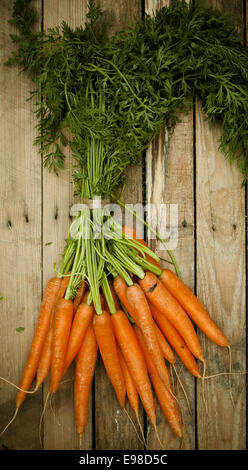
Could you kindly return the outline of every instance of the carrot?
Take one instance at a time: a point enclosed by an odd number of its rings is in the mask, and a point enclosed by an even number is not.
[[[169,320],[178,331],[195,357],[204,362],[204,359],[200,343],[191,320],[177,301],[171,294],[157,276],[150,272],[146,272],[145,277],[139,281],[140,284],[150,302]]]
[[[72,320],[73,314],[73,303],[71,299],[60,298],[57,303],[54,315],[53,336],[52,352],[51,371],[51,377],[49,387],[49,393],[53,392],[54,394],[58,388],[63,375],[65,359],[66,355]]]
[[[39,316],[28,357],[19,387],[25,390],[28,390],[32,382],[38,367],[39,362],[43,347],[49,327],[49,324],[52,313],[61,285],[61,279],[56,277],[49,280],[45,289],[42,302],[41,304]],[[16,397],[16,409],[19,409],[26,396],[25,392],[18,390]]]
[[[182,425],[175,398],[174,397],[161,379],[154,364],[147,348],[143,333],[139,327],[135,324],[134,328],[140,343],[146,362],[149,373],[157,398],[164,413],[172,429],[177,436],[181,438],[182,436]]]
[[[132,326],[124,312],[119,310],[110,316],[113,324],[115,336],[116,337],[120,348],[135,385],[148,417],[153,426],[156,428],[156,416],[155,403],[145,361],[141,348],[134,330]]]
[[[152,316],[147,300],[143,291],[140,286],[136,283],[135,283],[127,288],[127,297],[134,310],[138,320],[138,324],[143,334],[146,345],[157,369],[161,379],[167,384],[168,382],[168,373],[158,339],[156,333],[154,326],[154,322]]]
[[[75,314],[72,324],[69,339],[65,360],[64,373],[69,367],[78,352],[83,341],[89,324],[94,314],[94,309],[92,305],[90,306],[83,302],[78,307]],[[73,305],[74,308],[74,302]]]
[[[140,421],[139,414],[139,396],[134,382],[127,366],[126,362],[120,349],[118,345],[118,348],[117,348],[121,366],[123,373],[126,387],[127,395],[129,402],[131,406],[134,411],[140,431],[141,432],[142,440],[141,442],[144,443],[145,447],[147,447],[146,443],[143,429]],[[126,412],[134,427],[136,431],[137,432],[136,428],[129,415],[127,411]],[[140,440],[139,436],[138,437]]]
[[[109,378],[115,390],[118,401],[121,407],[123,408],[125,404],[126,389],[123,374],[120,363],[117,351],[117,346],[113,326],[111,320],[111,316],[108,312],[104,310],[101,315],[95,314],[93,318],[93,323],[94,329],[102,359],[103,359],[104,365]]]
[[[213,321],[209,314],[199,300],[194,294],[178,277],[175,273],[168,269],[164,269],[162,275],[161,273],[160,279],[165,286],[171,294],[175,297],[182,307],[201,330],[205,333],[208,338],[219,346],[228,347],[229,343],[226,337]]]
[[[52,357],[53,331],[54,319],[54,311],[57,303],[59,299],[64,297],[70,278],[69,276],[65,276],[62,280],[55,305],[51,316],[50,325],[46,338],[42,351],[37,371],[36,378],[36,385],[35,389],[36,391],[44,381],[48,374],[50,370]]]
[[[88,417],[88,408],[90,391],[95,369],[98,347],[92,323],[90,323],[76,358],[76,362],[74,384],[74,402],[75,414],[77,433],[81,436],[83,433],[87,423]]]
[[[118,297],[116,293],[112,282],[109,283],[109,284],[112,295],[114,302],[116,310],[119,310],[120,308],[120,303]]]
[[[57,301],[61,298],[63,298],[65,293],[70,280],[70,273],[67,274],[67,275],[62,278],[60,289],[58,295]]]
[[[113,284],[115,291],[121,302],[128,312],[137,325],[138,323],[138,319],[133,308],[132,307],[127,298],[127,285],[124,279],[119,275],[114,279]],[[162,352],[164,356],[171,364],[175,364],[175,359],[174,354],[170,346],[166,340],[164,336],[155,322],[154,321],[154,326],[156,331]]]
[[[85,291],[86,287],[86,283],[83,281],[77,292],[76,296],[73,301],[73,309],[74,313],[75,313],[78,307],[82,301]]]
[[[194,357],[187,346],[183,339],[178,332],[174,327],[160,311],[153,305],[149,303],[150,307],[153,317],[158,325],[159,325],[160,329],[167,339],[177,354],[180,358],[187,369],[196,377],[200,377],[200,372]]]
[[[164,357],[170,364],[174,365],[175,363],[175,356],[172,349],[169,344],[165,338],[165,337],[156,323],[154,322],[155,329],[158,340]]]
[[[130,404],[134,411],[137,417],[139,405],[139,396],[135,386],[134,382],[127,366],[126,362],[120,349],[118,345],[118,349],[117,347],[120,362],[123,373],[124,378],[126,387],[127,396],[129,400]]]
[[[122,231],[128,238],[132,238],[137,241],[144,245],[146,247],[148,247],[148,245],[142,238],[138,238],[135,230],[132,228],[128,226],[123,226]],[[160,266],[157,262],[157,261],[147,254],[145,254],[145,259],[152,264],[157,267],[160,268]]]
[[[120,301],[126,309],[136,324],[138,322],[136,314],[129,301],[127,297],[127,287],[128,287],[124,279],[119,275],[114,279],[113,284],[114,289]]]
[[[53,321],[48,331],[44,345],[42,351],[38,367],[36,377],[36,390],[37,390],[39,386],[43,383],[46,377],[47,377],[50,370],[52,357],[52,353],[53,333]]]

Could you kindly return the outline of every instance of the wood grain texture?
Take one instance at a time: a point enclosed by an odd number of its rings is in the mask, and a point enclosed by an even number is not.
[[[117,401],[114,390],[106,374],[106,373],[101,357],[97,364],[95,379],[95,443],[96,449],[139,449],[143,447],[138,438],[132,424],[124,411],[120,407]],[[128,20],[141,17],[141,0],[123,0],[116,2],[109,0],[102,0],[98,2],[104,11],[106,11],[107,18],[111,20],[111,27],[108,32],[111,36],[116,31],[121,30],[126,24]],[[140,165],[127,169],[127,183],[122,198],[125,202],[135,204],[142,201],[142,169]],[[127,403],[127,411],[135,422],[135,417],[129,404]],[[141,421],[143,421],[143,414],[141,410]]]
[[[59,254],[63,252],[65,240],[70,223],[69,213],[74,201],[73,194],[73,187],[71,175],[72,170],[71,165],[72,161],[70,152],[66,150],[67,160],[66,158],[65,168],[58,177],[54,174],[50,173],[45,169],[43,171],[43,288],[50,276],[54,274],[53,267],[54,260],[59,264],[60,258]],[[48,405],[44,418],[44,449],[79,449],[79,440],[76,432],[74,411],[73,388],[73,380],[61,385],[61,386]],[[44,0],[43,10],[44,14],[43,20],[44,30],[59,25],[64,20],[72,27],[76,27],[85,21],[87,10],[87,2],[78,0],[53,0],[52,6],[50,0]],[[90,403],[88,424],[84,434],[83,447],[88,449],[92,449],[92,436],[91,401]],[[74,370],[74,363],[67,373],[65,379],[73,378]],[[47,394],[47,386],[44,389],[44,402]],[[51,242],[53,244],[45,246]]]
[[[193,146],[193,111],[191,110],[188,115],[180,115],[181,122],[176,126],[173,135],[165,128],[153,142],[146,153],[146,185],[147,203],[155,205],[154,218],[151,212],[148,218],[150,225],[162,234],[172,229],[172,222],[170,218],[170,204],[175,204],[178,212],[178,242],[176,248],[172,250],[179,265],[184,282],[194,290],[194,169]],[[190,449],[195,447],[194,405],[194,380],[178,358],[176,366],[190,401],[191,415],[187,406],[186,401],[181,389],[177,385],[177,396],[180,401],[184,426],[184,437],[181,448]],[[178,449],[181,445],[179,439],[173,435],[158,405],[157,409],[158,419],[158,431],[166,449]],[[163,6],[167,6],[169,2],[165,0],[145,0],[146,12],[151,14]],[[149,244],[161,258],[170,258],[158,240],[152,239]],[[148,429],[148,444],[150,448],[155,449],[159,448],[157,439],[153,429],[149,424]],[[159,204],[166,204],[166,216],[159,216]]]
[[[35,135],[35,121],[33,113],[33,103],[26,101],[29,96],[30,82],[26,76],[20,74],[16,67],[7,67],[4,63],[8,58],[13,47],[9,34],[14,32],[14,28],[7,23],[12,14],[13,2],[8,0],[3,0],[0,5],[1,28],[0,47],[0,132],[1,151],[0,155],[1,175],[0,194],[1,202],[0,219],[0,250],[1,270],[0,289],[2,298],[1,305],[0,358],[1,356],[0,375],[15,383],[19,383],[26,360],[38,315],[41,296],[41,163],[37,150],[33,146]],[[39,447],[37,428],[41,407],[41,393],[33,397],[27,397],[15,421],[3,436],[0,442],[1,448],[20,449],[34,449]],[[0,406],[0,416],[1,430],[10,419],[15,409],[15,401],[16,389],[5,383],[1,383]],[[41,1],[34,2],[38,12],[37,29],[41,27]],[[25,328],[20,333],[15,330],[19,327]]]
[[[245,205],[244,192],[241,188],[242,178],[233,164],[232,168],[218,149],[218,141],[221,130],[218,126],[210,130],[198,102],[196,113],[196,149],[197,243],[197,294],[215,321],[228,337],[232,348],[233,371],[237,373],[245,371],[245,286],[246,282],[245,273]],[[198,435],[198,449],[245,449],[245,379],[243,374],[232,375],[232,387],[234,402],[233,408],[229,392],[229,376],[222,376],[206,381],[206,408],[203,403],[201,389],[198,390],[197,409]],[[200,335],[207,366],[207,374],[229,371],[228,352],[212,344],[202,334]],[[216,2],[205,2],[229,12],[235,20],[238,27],[242,30],[243,24],[243,2]]]

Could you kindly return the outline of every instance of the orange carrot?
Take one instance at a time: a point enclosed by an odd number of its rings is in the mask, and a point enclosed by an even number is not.
[[[157,398],[164,413],[172,429],[177,436],[182,437],[182,425],[175,398],[174,397],[161,379],[154,364],[147,348],[143,333],[139,327],[135,324],[134,328],[136,332],[138,338],[146,361],[149,373]]]
[[[66,355],[70,332],[73,314],[73,303],[71,299],[66,299],[62,298],[58,300],[54,314],[53,337],[52,351],[51,372],[51,376],[49,388],[49,392],[55,393],[58,388],[63,375],[64,370],[64,366]]]
[[[119,275],[114,279],[113,284],[113,286],[116,293],[120,301],[126,309],[136,324],[138,322],[137,317],[133,308],[128,300],[127,295],[127,287],[128,287],[124,279]]]
[[[115,390],[117,398],[121,407],[124,407],[125,403],[126,390],[124,378],[119,359],[117,350],[117,346],[113,326],[111,320],[111,316],[108,312],[104,310],[101,315],[95,314],[93,318],[93,323],[94,329],[102,359],[103,359],[104,365],[109,378]]]
[[[121,302],[137,325],[138,323],[138,319],[133,308],[132,307],[127,298],[127,285],[123,278],[119,275],[114,279],[113,284],[115,291]],[[171,364],[175,364],[175,359],[174,354],[170,346],[166,340],[164,336],[155,322],[154,323],[154,327],[156,331],[162,352],[164,356]]]
[[[169,342],[177,354],[180,358],[187,369],[196,377],[200,377],[200,372],[198,368],[197,364],[192,354],[184,341],[178,332],[174,327],[167,319],[155,306],[150,303],[150,308],[154,319]]]
[[[35,389],[37,389],[44,381],[50,371],[52,356],[53,331],[54,319],[54,312],[56,305],[55,303],[53,311],[51,316],[50,325],[46,338],[42,351],[37,371],[36,378],[36,385]],[[62,280],[61,283],[56,302],[57,303],[59,299],[64,297],[70,278],[69,276],[65,276]]]
[[[136,416],[137,416],[139,405],[139,396],[135,386],[134,382],[127,366],[126,362],[120,349],[118,345],[118,349],[117,347],[120,362],[124,377],[126,388],[127,395],[131,406],[135,412]]]
[[[85,291],[86,287],[86,283],[83,281],[77,292],[76,296],[73,301],[73,309],[74,313],[75,313],[78,307],[82,301]]]
[[[154,322],[152,316],[147,300],[143,291],[140,286],[136,283],[135,283],[127,288],[127,297],[131,305],[135,312],[136,316],[138,320],[138,324],[143,334],[146,345],[157,369],[161,379],[166,383],[168,383],[168,373],[158,339],[156,333],[154,326]]]
[[[86,426],[88,418],[89,395],[94,374],[97,356],[98,347],[92,323],[90,323],[79,351],[76,358],[76,363],[74,385],[74,403],[77,433],[81,436]]]
[[[36,390],[43,383],[45,379],[48,375],[50,370],[52,357],[52,353],[53,331],[53,323],[55,322],[52,322],[49,328],[44,345],[42,351],[37,371],[36,378]]]
[[[206,310],[199,300],[189,288],[179,279],[177,275],[170,270],[166,268],[161,275],[160,278],[162,282],[166,287],[171,294],[175,297],[182,307],[196,324],[206,335],[212,341],[220,346],[228,347],[229,345],[228,341],[226,337],[215,324]]]
[[[49,280],[44,292],[37,324],[34,334],[28,358],[25,366],[19,387],[25,390],[28,390],[33,380],[38,367],[39,362],[43,347],[49,327],[49,323],[61,284],[61,279],[56,277]],[[19,390],[16,396],[16,410],[20,407],[26,397],[26,393]]]
[[[67,274],[67,275],[62,278],[60,289],[58,295],[57,301],[61,298],[63,298],[65,293],[70,280],[70,273]]]
[[[145,361],[141,348],[134,330],[132,326],[124,312],[119,310],[110,316],[114,327],[115,336],[117,339],[118,343],[127,365],[133,380],[148,417],[153,426],[156,428],[156,416],[155,403]]]
[[[140,284],[150,302],[171,322],[181,335],[194,356],[204,362],[203,354],[199,340],[192,323],[188,316],[174,297],[170,293],[164,285],[158,278],[157,276],[150,272],[146,272],[145,277],[139,281]]]
[[[134,411],[136,418],[138,424],[140,429],[143,441],[146,447],[148,447],[146,445],[144,433],[141,422],[139,416],[139,396],[134,382],[127,366],[126,362],[120,349],[118,345],[118,353],[124,377],[128,399],[131,406]]]
[[[120,303],[118,297],[116,293],[112,282],[110,282],[109,285],[111,291],[115,306],[116,310],[119,310],[120,308]]]
[[[162,332],[156,323],[154,322],[156,334],[164,357],[170,364],[175,364],[175,356],[170,346]]]
[[[92,305],[90,306],[83,302],[78,307],[75,314],[72,324],[69,339],[66,355],[64,369],[64,373],[69,367],[79,350],[82,343],[89,324],[94,314],[94,309]]]

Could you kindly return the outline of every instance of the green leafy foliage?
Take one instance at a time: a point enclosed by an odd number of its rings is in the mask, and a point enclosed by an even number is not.
[[[90,0],[86,24],[72,29],[65,23],[44,33],[33,31],[32,26],[36,16],[29,0],[15,0],[12,21],[20,33],[10,36],[17,46],[7,64],[17,64],[30,75],[35,85],[30,97],[35,99],[38,135],[35,141],[44,157],[44,166],[58,174],[64,165],[64,148],[69,145],[74,157],[74,182],[76,192],[85,197],[96,195],[108,196],[124,184],[124,169],[140,161],[140,155],[164,124],[173,130],[178,120],[178,111],[188,111],[194,96],[200,99],[210,125],[220,121],[222,125],[220,148],[231,163],[235,160],[246,181],[248,177],[248,53],[233,25],[227,20],[226,16],[203,7],[199,4],[190,7],[183,1],[173,0],[168,8],[162,8],[152,17],[148,15],[142,20],[108,38],[101,10]]]

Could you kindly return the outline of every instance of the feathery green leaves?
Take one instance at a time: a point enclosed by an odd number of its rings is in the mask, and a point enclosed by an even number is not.
[[[35,98],[38,135],[35,141],[44,157],[44,165],[58,174],[64,164],[64,147],[69,145],[75,158],[74,179],[76,192],[87,197],[99,194],[107,197],[124,183],[124,171],[127,166],[138,163],[142,152],[164,125],[173,129],[178,120],[178,112],[188,110],[193,97],[199,97],[210,125],[220,121],[222,125],[220,148],[231,163],[235,160],[246,182],[248,178],[248,53],[235,28],[224,15],[203,7],[199,4],[190,7],[183,1],[173,0],[168,8],[162,8],[152,16],[146,15],[144,19],[109,38],[101,9],[90,0],[86,24],[73,29],[65,23],[44,33],[32,31],[32,26],[36,17],[30,0],[16,0],[11,21],[20,33],[11,36],[17,47],[7,63],[17,64],[31,76],[35,86],[30,98]]]

